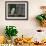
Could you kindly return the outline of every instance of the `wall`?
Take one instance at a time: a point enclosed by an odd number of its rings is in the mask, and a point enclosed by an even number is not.
[[[36,31],[37,29],[43,29],[46,30],[46,29],[39,26],[35,18],[35,16],[41,13],[40,6],[46,5],[46,0],[25,0],[25,1],[28,1],[29,4],[28,4],[28,20],[5,20],[5,1],[9,1],[9,0],[0,0],[0,34],[4,34],[4,30],[6,25],[15,25],[17,28],[18,29],[19,33],[18,33],[18,36],[21,36],[23,34],[24,36],[31,36],[33,33],[36,33]],[[10,0],[10,1],[16,1],[16,0]],[[22,0],[19,0],[22,1]],[[34,32],[32,33],[32,32]],[[18,1],[18,0],[17,1]],[[24,1],[24,0],[23,0]]]

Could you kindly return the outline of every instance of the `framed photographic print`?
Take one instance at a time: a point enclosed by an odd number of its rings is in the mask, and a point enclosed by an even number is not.
[[[27,20],[28,18],[28,1],[6,1],[5,4],[5,19],[8,20]]]

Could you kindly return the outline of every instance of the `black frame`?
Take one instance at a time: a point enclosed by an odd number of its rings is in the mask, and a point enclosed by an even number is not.
[[[5,20],[28,20],[28,1],[5,1]],[[6,8],[7,10],[6,6],[6,2],[7,4],[9,2],[23,2],[27,3],[27,9],[26,9],[27,11],[26,15],[27,13],[27,18],[25,19],[8,19],[7,16],[6,11],[7,13]]]

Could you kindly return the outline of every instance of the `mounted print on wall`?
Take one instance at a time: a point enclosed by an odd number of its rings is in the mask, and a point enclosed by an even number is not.
[[[5,19],[8,20],[27,20],[28,18],[28,1],[6,1],[5,4]]]

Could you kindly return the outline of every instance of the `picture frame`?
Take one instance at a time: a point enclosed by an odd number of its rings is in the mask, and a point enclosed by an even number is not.
[[[8,20],[28,20],[28,1],[6,1],[5,4],[5,19]]]

